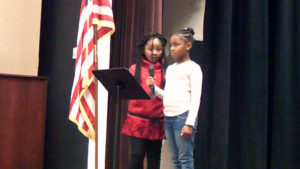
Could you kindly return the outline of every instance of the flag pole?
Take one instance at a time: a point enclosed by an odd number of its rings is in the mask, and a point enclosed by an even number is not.
[[[95,77],[95,169],[98,169],[98,82]],[[98,47],[97,40],[98,42],[97,33],[97,24],[93,24],[94,36],[94,58],[95,60],[94,65],[94,69],[98,69]]]

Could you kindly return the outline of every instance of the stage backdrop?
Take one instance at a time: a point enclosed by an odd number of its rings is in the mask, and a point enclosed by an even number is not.
[[[2,0],[0,3],[0,44],[1,48],[0,53],[0,73],[14,74],[31,75],[37,75],[38,67],[39,44],[40,30],[41,10],[41,6],[42,0]]]

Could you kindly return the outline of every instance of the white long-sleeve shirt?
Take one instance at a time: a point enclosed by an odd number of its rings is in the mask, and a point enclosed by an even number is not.
[[[189,125],[194,126],[196,121],[200,104],[201,95],[202,87],[202,81],[203,77],[201,69],[199,65],[191,60],[189,60],[182,63],[175,63],[171,65],[167,68],[165,77],[166,81],[164,90],[160,89],[159,87],[155,86],[155,93],[159,98],[163,99],[164,111],[165,116],[173,117],[181,114],[189,110],[188,118],[187,116],[186,124]]]

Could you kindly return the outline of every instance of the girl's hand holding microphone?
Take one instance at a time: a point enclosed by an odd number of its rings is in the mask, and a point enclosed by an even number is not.
[[[186,125],[182,128],[181,132],[181,136],[186,137],[184,138],[188,138],[192,135],[193,127],[188,125]],[[146,83],[147,86],[154,85],[155,85],[155,77],[151,77],[151,76],[147,78]]]
[[[155,85],[155,77],[151,77],[151,76],[147,78],[146,83],[147,86],[154,85]]]

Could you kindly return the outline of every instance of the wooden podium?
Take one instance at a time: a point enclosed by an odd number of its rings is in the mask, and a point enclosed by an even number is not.
[[[44,145],[45,124],[46,110],[47,86],[48,78],[44,77],[22,76],[14,75],[0,74],[0,169],[43,169]]]

